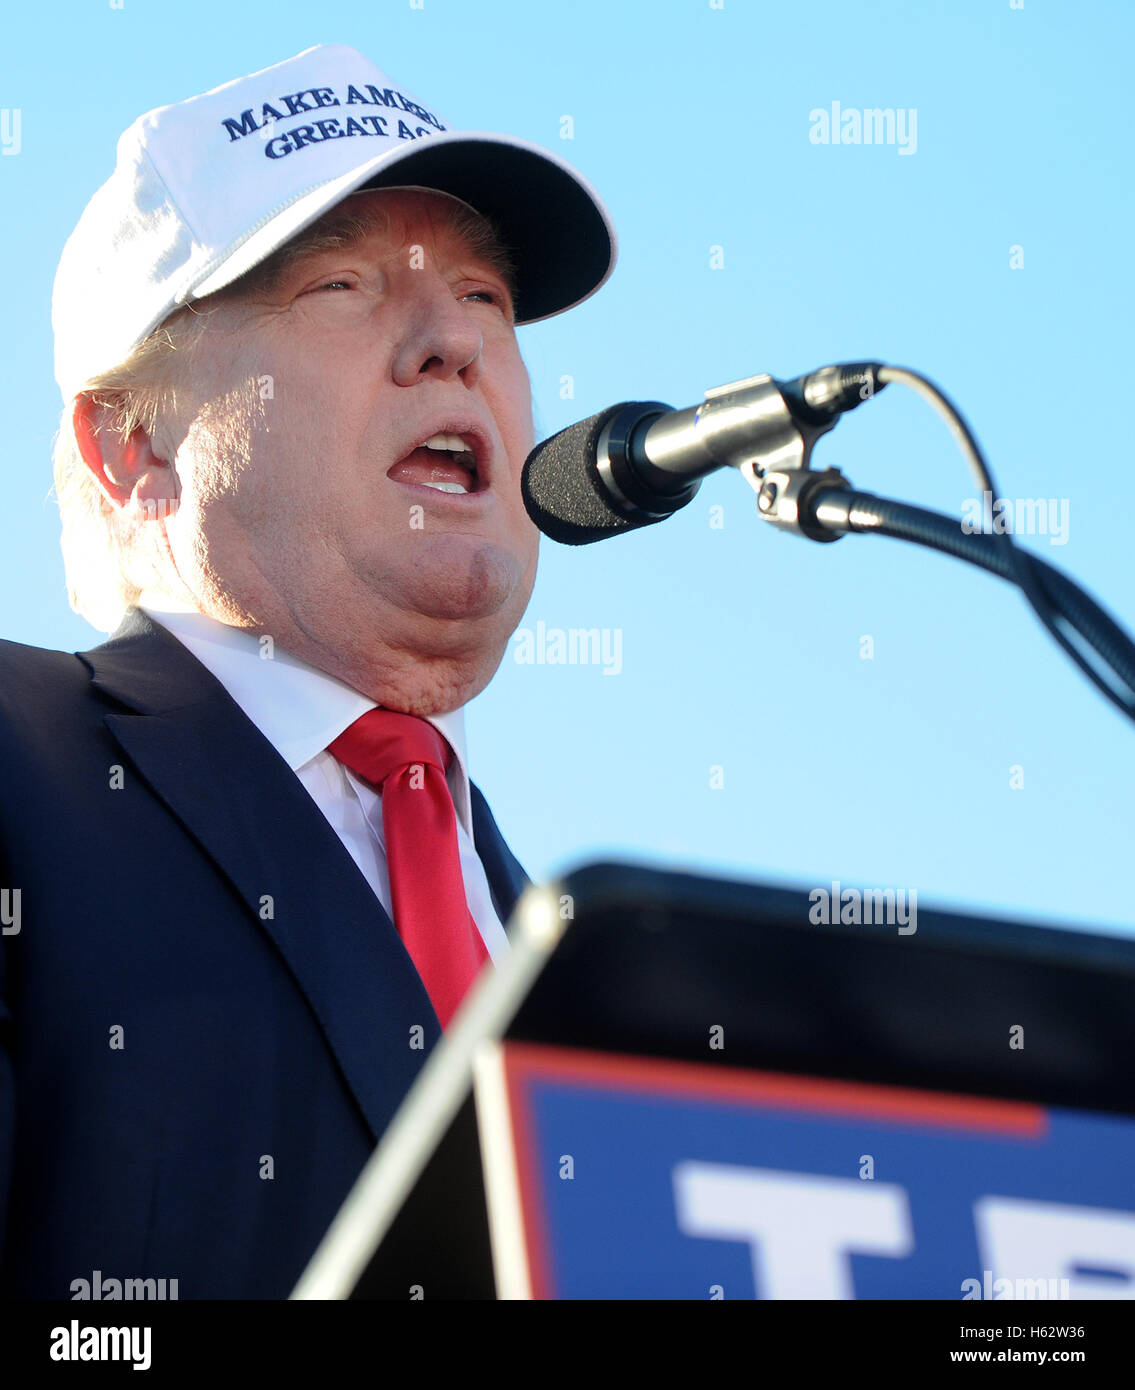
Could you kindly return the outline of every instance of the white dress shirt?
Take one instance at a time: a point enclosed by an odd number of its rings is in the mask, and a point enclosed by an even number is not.
[[[376,703],[349,686],[288,653],[276,650],[266,660],[258,635],[222,623],[164,597],[145,593],[136,605],[164,627],[207,668],[286,761],[341,840],[386,911],[393,918],[380,795],[326,751],[329,744]],[[491,959],[498,960],[508,947],[507,937],[492,904],[486,873],[474,847],[463,708],[427,719],[455,751],[446,777],[456,810],[458,847],[467,901]]]

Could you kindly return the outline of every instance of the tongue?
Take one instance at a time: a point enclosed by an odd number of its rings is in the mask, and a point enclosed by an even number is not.
[[[389,470],[388,475],[392,480],[418,484],[444,482],[454,482],[462,484],[471,490],[474,482],[473,471],[440,451],[419,447],[414,450],[404,459],[399,461]]]

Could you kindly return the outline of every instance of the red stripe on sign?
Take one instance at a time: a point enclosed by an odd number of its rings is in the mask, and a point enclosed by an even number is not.
[[[670,1095],[695,1103],[734,1101],[794,1111],[859,1117],[893,1123],[911,1123],[1040,1139],[1048,1133],[1047,1109],[1032,1103],[803,1076],[710,1066],[706,1064],[580,1050],[508,1041],[504,1046],[506,1072],[511,1082],[546,1081],[593,1086],[630,1093]]]

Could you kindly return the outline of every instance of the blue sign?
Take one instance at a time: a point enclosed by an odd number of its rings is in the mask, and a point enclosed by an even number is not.
[[[567,1299],[855,1298],[860,1299],[1135,1298],[1135,1119],[1024,1103],[507,1043],[504,1052],[529,1282],[535,1297]]]

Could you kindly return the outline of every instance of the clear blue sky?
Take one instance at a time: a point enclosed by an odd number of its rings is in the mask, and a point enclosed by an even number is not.
[[[1127,0],[1073,6],[1064,0],[879,0],[778,5],[729,0],[577,0],[568,7],[517,0],[336,0],[237,7],[225,0],[69,0],[8,10],[0,69],[0,107],[21,112],[20,153],[0,158],[5,325],[0,344],[8,420],[0,520],[0,636],[41,646],[83,650],[101,639],[67,608],[49,455],[60,406],[52,373],[50,292],[59,252],[87,200],[111,170],[117,136],[137,115],[329,41],[355,45],[458,127],[504,130],[552,147],[584,172],[607,200],[621,237],[621,261],[610,283],[584,307],[521,332],[542,434],[628,397],[694,404],[706,388],[765,370],[783,378],[828,362],[869,357],[915,367],[934,377],[967,411],[1005,495],[1068,503],[1068,543],[1028,542],[1079,579],[1131,630],[1135,625],[1130,556],[1132,324],[1130,71],[1135,9]],[[779,883],[917,888],[920,906],[938,904],[1082,925],[1130,926],[1135,733],[1065,660],[1013,590],[975,570],[895,542],[857,537],[824,547],[777,534],[755,518],[752,495],[740,477],[715,475],[687,510],[660,527],[577,551],[546,542],[526,628],[601,628],[621,635],[622,668],[520,664],[510,656],[467,714],[473,769],[516,852],[535,878],[591,858],[614,856]],[[816,461],[839,464],[858,486],[959,514],[974,487],[938,417],[894,386],[827,437]],[[847,108],[917,111],[917,147],[813,144],[811,111]],[[874,660],[860,659],[862,636],[874,638]]]

